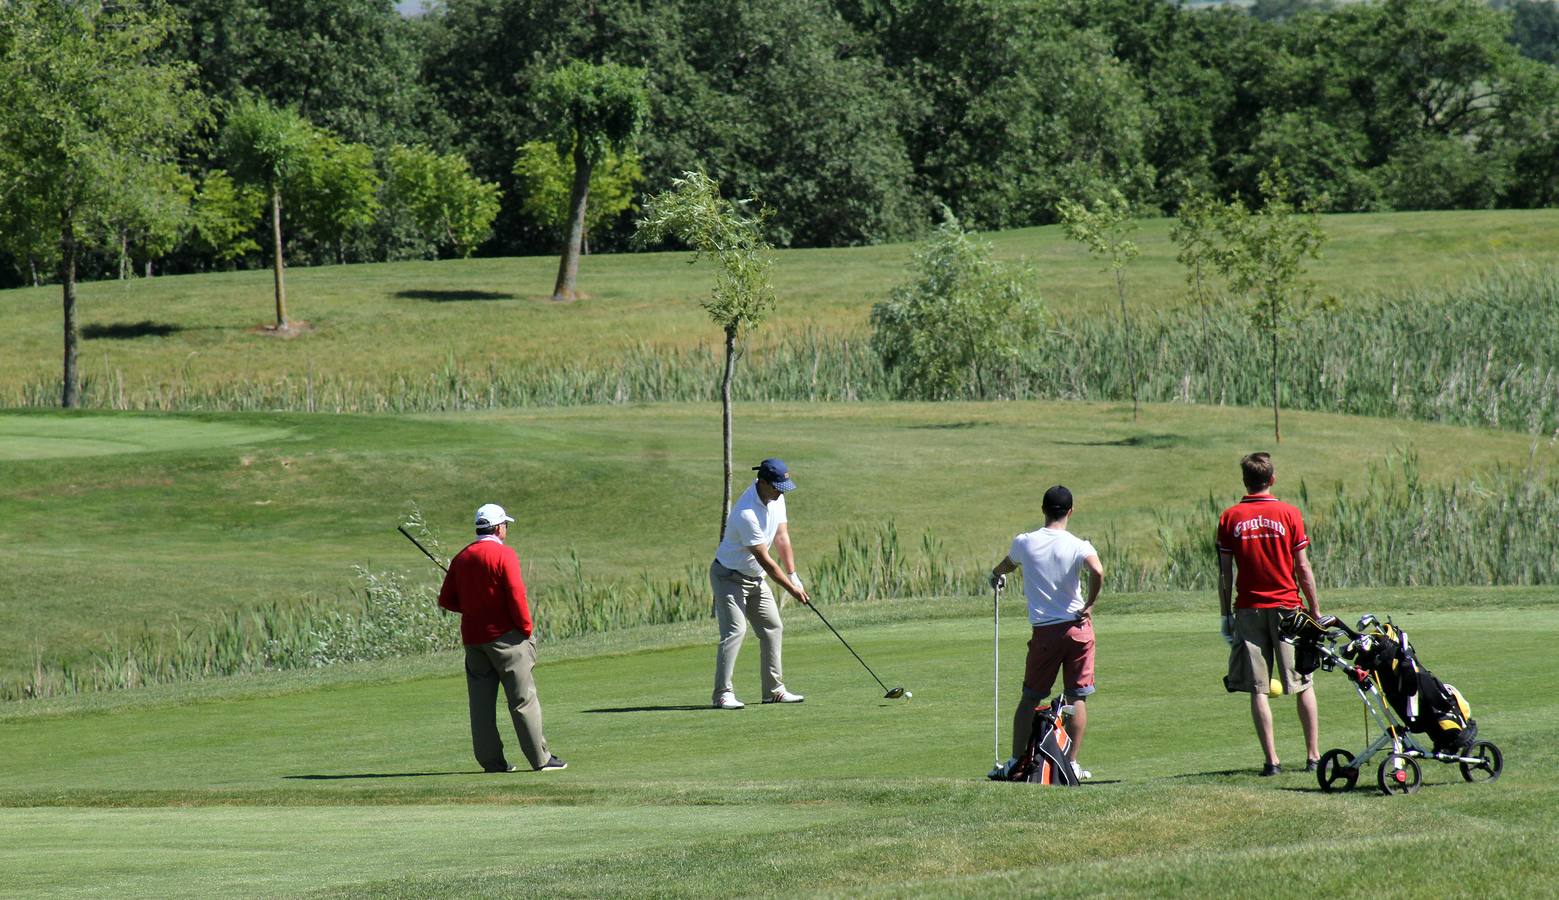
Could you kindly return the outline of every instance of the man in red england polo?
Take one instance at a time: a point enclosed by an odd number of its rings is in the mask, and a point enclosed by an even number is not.
[[[551,754],[543,733],[542,714],[532,675],[536,654],[533,626],[517,553],[504,543],[512,520],[498,504],[486,504],[477,510],[475,521],[477,539],[452,559],[437,602],[443,607],[460,614],[474,756],[485,772],[512,772],[517,770],[507,762],[496,722],[495,705],[501,683],[520,746],[533,771],[552,771],[565,769],[568,764]]]
[[[1297,696],[1297,707],[1307,749],[1307,771],[1314,771],[1318,757],[1318,713],[1310,675],[1300,676],[1294,669],[1294,645],[1281,640],[1278,621],[1283,611],[1300,607],[1301,590],[1312,615],[1320,617],[1315,579],[1307,557],[1308,541],[1299,509],[1272,496],[1274,469],[1269,453],[1246,455],[1240,462],[1247,495],[1221,515],[1216,535],[1219,565],[1219,596],[1223,635],[1231,647],[1225,686],[1229,692],[1249,692],[1252,718],[1265,760],[1261,776],[1278,775],[1282,770],[1274,742],[1272,716],[1268,700],[1275,665],[1284,692]]]

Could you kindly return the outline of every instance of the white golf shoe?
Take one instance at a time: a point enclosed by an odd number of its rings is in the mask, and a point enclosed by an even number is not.
[[[719,695],[713,700],[713,707],[719,709],[732,710],[743,709],[745,705],[735,697],[734,693],[727,692]]]
[[[762,701],[766,703],[799,703],[804,701],[804,696],[790,692],[782,686],[781,686]]]
[[[1090,771],[1083,769],[1075,760],[1071,760],[1071,766],[1074,774],[1079,781],[1087,780],[1091,779],[1092,775]]]

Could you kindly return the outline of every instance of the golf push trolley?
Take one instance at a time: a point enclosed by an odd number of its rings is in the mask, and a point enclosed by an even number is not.
[[[1342,749],[1330,749],[1320,757],[1316,775],[1322,791],[1352,790],[1376,754],[1384,754],[1374,771],[1377,788],[1386,795],[1415,793],[1422,784],[1421,759],[1459,765],[1462,777],[1469,782],[1492,782],[1500,777],[1503,765],[1502,753],[1493,742],[1477,739],[1477,725],[1464,698],[1454,687],[1443,683],[1420,664],[1406,634],[1387,619],[1385,623],[1366,613],[1352,630],[1333,615],[1317,619],[1301,609],[1285,617],[1281,626],[1285,639],[1294,642],[1296,667],[1303,675],[1316,670],[1339,671],[1350,680],[1366,709],[1366,739],[1371,718],[1380,732],[1357,755]]]

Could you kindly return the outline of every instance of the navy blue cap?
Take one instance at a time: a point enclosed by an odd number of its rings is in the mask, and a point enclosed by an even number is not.
[[[782,460],[775,458],[769,458],[764,460],[752,470],[758,473],[758,478],[766,482],[782,493],[794,490],[796,485],[790,478],[788,467]]]

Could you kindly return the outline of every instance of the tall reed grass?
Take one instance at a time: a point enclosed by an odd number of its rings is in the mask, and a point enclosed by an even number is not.
[[[1552,535],[1554,511],[1559,508],[1559,473],[1535,466],[1500,467],[1470,479],[1447,483],[1425,482],[1413,452],[1404,450],[1371,467],[1364,489],[1352,492],[1338,485],[1315,496],[1304,483],[1293,500],[1305,511],[1315,568],[1323,591],[1345,587],[1489,585],[1546,585],[1559,583],[1559,543]],[[435,607],[435,586],[400,574],[360,571],[351,601],[344,606],[313,599],[228,614],[210,623],[108,647],[84,665],[49,664],[40,658],[22,682],[0,684],[0,700],[110,690],[275,669],[298,669],[458,648],[458,621]],[[993,552],[980,559],[956,557],[928,532],[906,542],[894,521],[848,528],[831,552],[807,563],[808,589],[830,603],[913,596],[983,595]],[[692,564],[680,575],[643,575],[631,581],[594,581],[577,553],[555,564],[555,577],[532,597],[539,637],[555,639],[652,624],[688,621],[712,614],[706,567]],[[1237,497],[1211,498],[1159,523],[1157,546],[1129,546],[1110,533],[1097,538],[1111,593],[1180,590],[1214,591],[1217,571],[1212,535],[1219,512]],[[437,539],[413,515],[425,543],[442,555]]]
[[[1288,408],[1406,418],[1525,431],[1559,430],[1559,268],[1498,271],[1455,290],[1421,291],[1312,311],[1284,337],[1282,403]],[[643,345],[602,360],[550,360],[474,369],[450,359],[440,372],[373,376],[324,370],[282,374],[268,380],[231,381],[185,369],[160,380],[128,384],[121,371],[87,366],[82,403],[98,407],[141,410],[412,412],[665,401],[714,401],[720,380],[721,357],[713,345],[687,349]],[[1136,315],[1130,348],[1143,363],[1139,393],[1144,401],[1258,406],[1270,402],[1266,358],[1253,350],[1261,339],[1243,306],[1224,304]],[[898,376],[885,371],[863,336],[807,332],[782,335],[745,353],[734,389],[739,400],[840,402],[897,399],[908,394]],[[983,393],[971,382],[942,399],[1064,399],[1118,401],[1131,397],[1126,365],[1127,337],[1107,318],[1061,316],[1023,358],[986,378]],[[58,404],[58,379],[40,379],[0,392],[2,404],[43,407]]]

